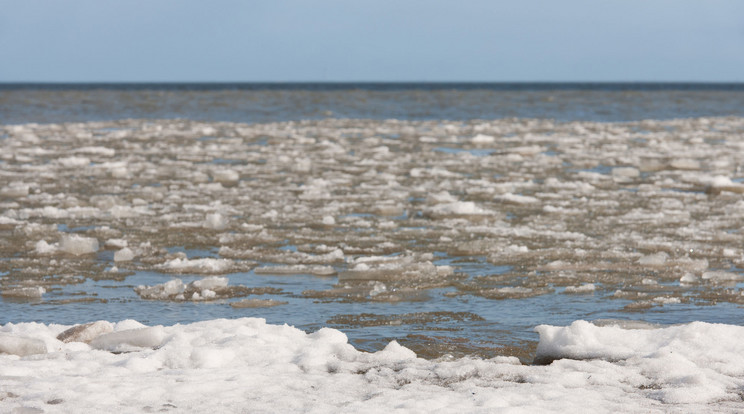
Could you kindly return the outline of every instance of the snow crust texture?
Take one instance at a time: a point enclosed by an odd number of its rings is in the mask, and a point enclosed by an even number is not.
[[[131,412],[166,411],[203,413],[219,411],[238,412],[493,412],[739,412],[744,384],[744,327],[699,323],[660,328],[632,329],[615,325],[597,326],[580,320],[566,327],[540,326],[540,355],[556,359],[549,365],[522,365],[513,357],[424,360],[394,341],[375,354],[356,351],[341,331],[325,328],[309,334],[292,327],[266,324],[262,319],[246,318],[234,320],[217,320],[165,327],[146,327],[134,321],[99,322],[85,326],[113,326],[113,332],[101,333],[89,343],[58,340],[58,336],[75,327],[30,323],[8,324],[0,327],[0,411],[33,410],[50,413],[77,412]]]

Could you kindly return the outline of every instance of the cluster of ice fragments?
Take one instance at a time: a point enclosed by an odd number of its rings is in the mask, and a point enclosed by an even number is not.
[[[372,412],[388,411],[415,412],[485,412],[506,411],[529,412],[736,412],[741,410],[741,391],[744,386],[744,327],[699,323],[667,327],[644,325],[626,326],[610,321],[595,325],[581,320],[564,327],[542,325],[536,328],[540,335],[538,361],[548,365],[522,365],[516,357],[474,358],[425,360],[393,341],[376,353],[361,352],[352,347],[343,333],[326,327],[310,334],[286,325],[269,325],[262,319],[215,320],[183,325],[148,327],[131,320],[115,323],[101,321],[75,326],[23,323],[0,325],[0,412],[140,412],[176,410],[199,413],[214,412],[215,407],[228,412]]]
[[[453,295],[477,295],[494,299],[526,297],[560,291],[629,299],[652,306],[675,302],[744,302],[742,291],[744,195],[744,119],[731,117],[619,123],[563,122],[525,119],[462,122],[334,119],[263,124],[209,123],[181,120],[129,120],[109,122],[0,126],[0,254],[0,288],[5,295],[37,297],[44,292],[18,289],[45,287],[77,277],[117,277],[117,271],[102,275],[105,268],[218,275],[257,269],[257,273],[337,275],[339,284],[326,292],[309,291],[307,295],[375,301],[375,282],[397,289],[416,291],[447,286]],[[484,260],[508,270],[504,273],[467,278],[431,259],[435,251],[441,257]],[[180,245],[191,251],[217,252],[218,257],[172,251]]]
[[[134,288],[135,291],[141,298],[151,300],[169,300],[182,301],[186,300],[197,301],[205,301],[246,296],[251,294],[272,293],[277,293],[269,289],[253,288],[237,285],[233,286],[229,286],[229,281],[227,277],[217,277],[213,276],[190,282],[186,284],[180,279],[176,278],[164,283],[151,286],[141,285]]]

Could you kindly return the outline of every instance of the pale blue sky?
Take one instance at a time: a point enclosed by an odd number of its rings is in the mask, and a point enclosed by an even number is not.
[[[0,0],[0,82],[26,81],[388,81],[744,81],[744,1],[738,0],[523,0],[510,2],[479,0],[444,1],[436,0],[276,0],[272,1],[222,0],[66,0]]]

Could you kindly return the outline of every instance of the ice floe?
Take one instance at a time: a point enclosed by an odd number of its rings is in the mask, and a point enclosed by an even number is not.
[[[365,272],[358,259],[371,256],[412,255],[417,263],[402,265],[400,283],[392,288],[424,289],[442,285],[451,276],[437,275],[423,255],[438,251],[448,257],[486,257],[491,264],[510,268],[500,285],[472,289],[466,284],[450,284],[464,295],[482,291],[500,297],[508,294],[549,293],[560,287],[595,284],[597,294],[611,295],[620,283],[643,288],[642,280],[675,281],[698,304],[715,297],[740,303],[741,295],[729,295],[744,263],[741,224],[744,214],[741,137],[744,119],[728,117],[605,123],[518,119],[476,120],[464,122],[338,119],[258,124],[180,120],[129,120],[67,124],[0,125],[4,181],[0,189],[0,228],[13,233],[6,248],[8,260],[0,261],[0,272],[14,272],[2,282],[3,289],[19,287],[14,270],[24,265],[24,283],[38,283],[49,274],[68,274],[73,267],[94,275],[92,259],[111,260],[123,270],[175,273],[224,274],[259,268],[258,273],[339,275],[339,285],[327,291],[345,300],[354,280],[395,280],[391,269],[383,278],[381,262]],[[182,256],[168,252],[187,244],[195,252]]]

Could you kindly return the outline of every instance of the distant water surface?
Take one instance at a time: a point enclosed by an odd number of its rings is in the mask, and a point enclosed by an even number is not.
[[[131,118],[171,119],[175,118],[256,123],[306,119],[345,118],[424,120],[440,119],[459,120],[507,118],[547,118],[562,121],[578,120],[606,122],[736,115],[744,115],[744,84],[694,83],[197,83],[185,84],[153,83],[149,84],[0,84],[0,123],[6,124],[98,121]]]

